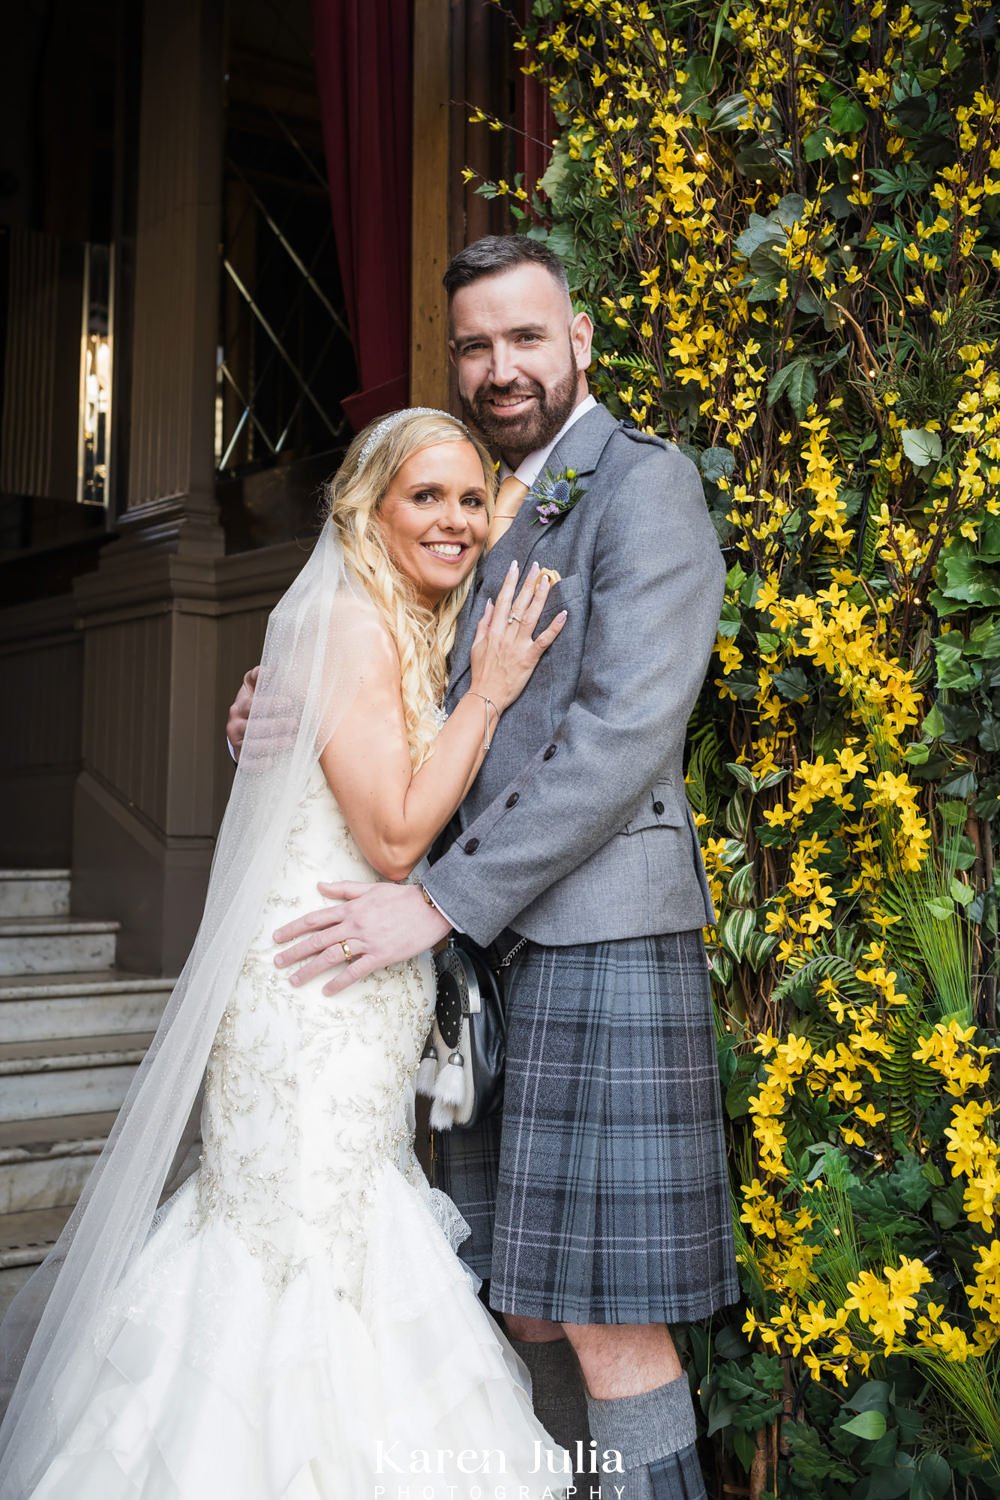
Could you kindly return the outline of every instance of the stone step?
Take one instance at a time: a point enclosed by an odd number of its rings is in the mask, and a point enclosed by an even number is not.
[[[5,1215],[75,1203],[116,1119],[113,1111],[78,1116],[45,1118],[30,1122],[16,1121],[0,1124],[0,1227]]]
[[[27,1128],[23,1121],[0,1123],[0,1182],[5,1171],[12,1186],[9,1209],[0,1210],[0,1318],[14,1296],[55,1243],[114,1122],[114,1111],[67,1118],[39,1119]],[[197,1168],[201,1148],[198,1140],[194,1141],[163,1197],[167,1196]],[[60,1180],[54,1173],[45,1185],[42,1170],[47,1162],[57,1169],[62,1164],[66,1170]],[[48,1202],[59,1182],[71,1195],[58,1202]],[[38,1202],[29,1202],[30,1184],[38,1190]],[[30,1133],[30,1144],[15,1144],[18,1139],[27,1142]],[[26,1174],[19,1184],[18,1172]]]
[[[86,921],[55,917],[19,917],[0,920],[0,975],[19,976],[47,973],[71,973],[106,970],[114,966],[116,937],[120,924],[116,922]]]
[[[92,1113],[119,1109],[132,1078],[153,1036],[147,1033],[28,1041],[0,1044],[0,1121],[33,1121],[53,1116]]]
[[[0,1317],[4,1313],[13,1298],[54,1244],[72,1211],[72,1203],[59,1206],[0,1215]]]
[[[0,869],[0,918],[44,916],[54,917],[68,915],[70,910],[70,871],[62,869]]]
[[[0,980],[0,1044],[36,1040],[154,1031],[176,981],[136,975],[123,975],[114,970],[61,975],[3,976]]]

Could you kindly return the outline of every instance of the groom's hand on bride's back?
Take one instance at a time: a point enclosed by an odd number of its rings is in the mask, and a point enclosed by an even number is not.
[[[235,760],[239,759],[245,737],[260,667],[256,665],[245,674],[238,692],[229,709],[226,726],[226,737]]]
[[[271,767],[274,755],[289,750],[294,743],[297,721],[289,713],[290,706],[287,699],[276,698],[272,693],[265,703],[257,705],[254,720],[254,734],[249,748],[243,753],[250,713],[254,703],[260,669],[259,665],[250,669],[245,675],[237,695],[229,709],[226,726],[226,734],[232,757],[247,769],[265,771]]]

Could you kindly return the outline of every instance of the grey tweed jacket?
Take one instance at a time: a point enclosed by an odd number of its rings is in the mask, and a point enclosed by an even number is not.
[[[684,792],[682,758],[687,721],[705,676],[721,608],[725,569],[694,465],[670,445],[619,424],[600,406],[579,419],[553,451],[547,468],[557,474],[573,468],[586,492],[570,511],[545,527],[537,522],[531,499],[481,565],[479,578],[459,623],[448,695],[449,707],[470,687],[470,647],[486,598],[495,597],[513,557],[525,569],[533,560],[560,573],[539,626],[566,607],[568,621],[520,697],[504,714],[480,773],[460,810],[458,837],[425,876],[426,889],[461,930],[485,945],[507,927],[540,944],[567,945],[697,928],[715,919],[694,825]]]

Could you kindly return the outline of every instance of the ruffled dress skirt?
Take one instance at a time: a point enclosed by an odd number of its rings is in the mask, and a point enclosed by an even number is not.
[[[60,1442],[32,1493],[36,1500],[550,1500],[572,1484],[570,1464],[533,1415],[527,1372],[478,1298],[478,1281],[454,1253],[468,1229],[449,1199],[429,1187],[413,1155],[412,1087],[434,1002],[431,964],[426,958],[376,973],[330,1000],[317,981],[295,989],[273,965],[273,929],[314,904],[317,878],[372,879],[321,776],[303,803],[253,944],[215,1040],[206,1080],[200,1167],[160,1212],[152,1234],[106,1311],[98,1337],[103,1354],[95,1381],[92,1356],[66,1366],[54,1397]]]

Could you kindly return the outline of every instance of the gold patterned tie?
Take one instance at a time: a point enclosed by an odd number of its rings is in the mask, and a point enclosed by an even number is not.
[[[529,490],[529,486],[512,474],[506,477],[499,486],[496,498],[494,515],[490,526],[487,543],[487,550],[493,547],[506,532],[515,519]]]

